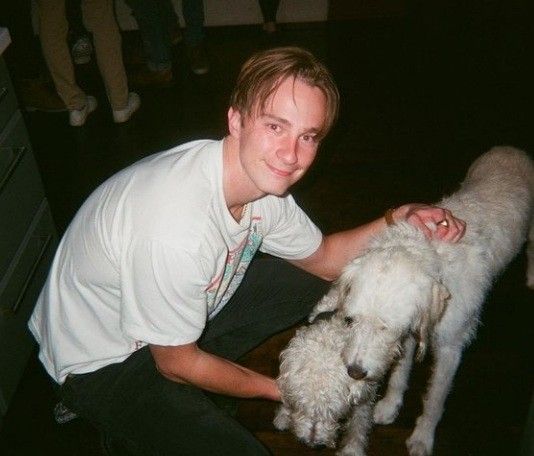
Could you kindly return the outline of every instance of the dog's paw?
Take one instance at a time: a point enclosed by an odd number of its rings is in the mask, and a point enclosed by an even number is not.
[[[365,450],[360,447],[354,448],[356,447],[347,446],[345,446],[336,451],[336,456],[366,456],[366,454]]]
[[[274,419],[273,424],[278,431],[284,431],[288,429],[290,424],[290,415],[288,409],[282,405],[277,411]]]
[[[415,430],[410,437],[406,440],[406,445],[410,456],[428,456],[432,454],[433,444],[433,436],[424,437]]]
[[[382,425],[387,425],[393,423],[397,417],[401,406],[403,402],[397,401],[390,401],[386,399],[382,399],[376,404],[374,409],[373,414],[374,423]]]

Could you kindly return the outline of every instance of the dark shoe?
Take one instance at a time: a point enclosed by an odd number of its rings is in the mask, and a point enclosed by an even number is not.
[[[270,34],[276,33],[278,31],[276,22],[271,21],[269,22],[265,22],[262,27],[265,33]]]
[[[191,70],[194,74],[199,75],[203,75],[209,72],[209,63],[204,45],[200,44],[188,48],[188,56]]]
[[[75,64],[79,65],[89,63],[93,52],[93,46],[91,41],[88,36],[81,36],[73,43],[71,50],[71,54],[73,58]]]
[[[22,104],[27,111],[61,112],[67,111],[67,108],[61,99],[50,85],[37,79],[20,80],[20,92]]]
[[[179,26],[175,26],[170,32],[170,37],[171,43],[173,46],[178,44],[182,42],[183,40],[183,36],[181,30]]]
[[[156,71],[150,71],[148,68],[144,67],[142,69],[135,72],[130,73],[128,76],[128,80],[131,87],[145,87],[149,86],[158,87],[168,87],[172,85],[173,79],[173,74],[171,69]]]

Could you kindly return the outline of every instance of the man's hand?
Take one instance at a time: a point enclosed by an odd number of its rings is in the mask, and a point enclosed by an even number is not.
[[[337,279],[348,262],[362,254],[368,246],[371,238],[385,228],[384,216],[371,222],[352,229],[331,234],[324,237],[323,241],[317,250],[307,258],[298,260],[291,260],[291,263],[317,276],[329,281]],[[465,233],[466,225],[464,221],[457,218],[449,211],[445,209],[422,204],[407,204],[397,208],[393,212],[387,211],[392,218],[389,222],[399,222],[404,220],[418,228],[430,239],[434,238],[456,243]]]
[[[453,243],[459,241],[465,233],[466,227],[466,223],[462,220],[454,216],[449,210],[439,207],[422,204],[406,204],[395,209],[392,214],[393,220],[398,221],[404,220],[421,230],[427,238],[439,239]]]

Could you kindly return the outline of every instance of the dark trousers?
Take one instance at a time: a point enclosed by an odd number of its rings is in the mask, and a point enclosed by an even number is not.
[[[262,12],[263,20],[265,22],[276,22],[276,18],[279,4],[281,0],[259,0],[260,7]]]
[[[195,387],[176,383],[164,378],[157,370],[148,347],[143,347],[121,363],[109,365],[92,373],[72,376],[61,387],[62,401],[69,409],[92,422],[107,435],[122,442],[133,455],[256,455],[269,454],[267,449],[229,414],[215,404],[212,396]],[[274,334],[291,326],[303,319],[328,288],[328,283],[302,271],[281,260],[270,258],[262,258],[253,261],[240,287],[220,313],[209,322],[198,344],[204,350],[235,361]]]

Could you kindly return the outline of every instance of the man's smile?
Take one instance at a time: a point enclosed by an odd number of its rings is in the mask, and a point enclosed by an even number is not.
[[[288,177],[292,175],[294,171],[295,170],[287,171],[283,170],[266,163],[267,167],[271,170],[272,173],[280,177]]]

